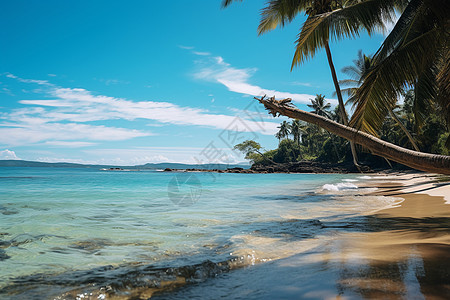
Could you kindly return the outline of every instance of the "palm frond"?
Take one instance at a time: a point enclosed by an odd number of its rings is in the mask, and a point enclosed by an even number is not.
[[[244,0],[223,0],[222,3],[222,7],[225,8],[227,7],[234,2],[238,2],[237,1],[241,2]]]
[[[391,33],[375,55],[373,61],[374,67],[370,69],[357,93],[356,108],[350,124],[372,134],[376,134],[388,112],[394,107],[398,95],[407,87],[415,85],[418,89],[419,94],[417,99],[422,98],[423,100],[430,99],[435,91],[432,82],[433,75],[428,73],[435,62],[437,57],[442,50],[442,45],[446,38],[445,27],[439,24],[439,20],[430,9],[427,2],[432,0],[411,0]],[[420,113],[424,111],[419,101],[415,109],[420,119]],[[447,0],[433,0],[441,3]],[[450,6],[442,4],[441,8]]]
[[[346,86],[355,87],[359,85],[359,80],[349,79],[345,79],[343,80],[339,80],[339,85],[342,86]]]
[[[341,69],[341,72],[345,74],[354,79],[355,79],[359,80],[361,77],[360,70],[359,66],[355,65],[351,65],[353,66],[346,66]]]
[[[350,88],[341,89],[341,93],[347,95],[349,97],[354,96],[356,92],[357,88],[350,87]]]
[[[345,103],[345,105],[351,104],[354,105],[354,104],[357,100],[356,96],[355,95],[356,91],[352,92],[350,95],[349,93],[349,97]]]
[[[382,45],[376,53],[375,55],[376,63],[389,55],[393,51],[406,41],[406,39],[410,36],[411,30],[411,26],[414,26],[416,18],[418,18],[425,8],[424,7],[423,0],[411,0],[396,23],[394,27],[388,36],[387,36]]]
[[[436,70],[433,66],[429,66],[419,75],[417,81],[415,85],[414,92],[415,97],[413,105],[413,111],[417,127],[421,128],[425,120],[428,115],[429,109],[432,105],[432,101],[431,100],[435,98],[437,93],[436,78]]]
[[[439,91],[437,98],[437,101],[443,113],[448,129],[450,129],[450,36],[449,38],[450,33],[446,33],[446,45],[444,46],[444,50],[438,63],[440,68],[439,67],[439,72],[436,77],[436,83],[438,87]],[[446,143],[446,147],[450,150],[450,135]]]
[[[260,23],[258,27],[258,34],[260,35],[274,29],[278,26],[284,27],[284,26],[292,21],[300,12],[304,11],[313,4],[314,0],[273,0],[267,2],[266,6],[261,11],[261,19]]]
[[[414,84],[419,76],[423,71],[424,53],[430,54],[430,60],[439,47],[439,31],[436,28],[422,35],[409,43],[405,44],[398,48],[383,60],[376,65],[369,71],[357,93],[356,108],[351,120],[350,124],[357,128],[375,135],[389,111],[395,106],[396,100],[403,90],[407,87]]]
[[[312,58],[318,50],[323,47],[330,40],[339,40],[345,38],[351,38],[358,37],[362,29],[372,35],[378,28],[384,28],[384,24],[386,20],[392,20],[395,11],[392,0],[368,0],[366,1],[350,1],[352,4],[343,8],[317,15],[309,16],[304,24],[296,42],[296,49],[292,64],[291,69],[297,65],[302,63],[309,58]]]
[[[385,40],[380,48],[375,55],[377,62],[388,56],[391,52],[405,44],[412,41],[426,32],[436,27],[443,28],[449,25],[448,22],[448,15],[450,12],[450,1],[444,0],[411,0],[408,4],[392,30]]]

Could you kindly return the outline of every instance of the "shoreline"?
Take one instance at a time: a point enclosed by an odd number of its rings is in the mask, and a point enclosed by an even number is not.
[[[351,163],[330,163],[311,161],[301,161],[299,162],[280,163],[269,165],[258,165],[254,164],[250,168],[234,167],[223,169],[218,169],[214,168],[208,169],[195,168],[179,169],[175,169],[167,168],[163,170],[166,172],[206,172],[229,173],[256,174],[281,173],[324,173],[337,173],[342,174],[357,173],[360,171]],[[366,172],[374,173],[375,171],[366,166],[364,170]],[[385,171],[384,170],[376,170],[378,171]]]
[[[342,222],[343,230],[338,226],[325,234],[304,242],[307,248],[297,254],[233,271],[222,278],[213,278],[197,286],[186,286],[176,291],[156,293],[154,298],[175,299],[199,295],[206,292],[219,297],[237,297],[252,299],[296,299],[300,298],[317,299],[450,299],[450,207],[445,200],[450,192],[450,184],[441,185],[435,181],[437,175],[424,173],[408,172],[409,173],[369,174],[371,178],[365,179],[356,184],[363,188],[377,187],[376,191],[364,195],[395,197],[403,199],[392,207],[382,209],[364,216],[367,223],[362,229],[353,227],[351,218]],[[273,244],[274,251],[281,246]]]
[[[373,268],[378,270],[379,274],[375,278],[371,276],[356,276],[348,282],[348,287],[359,290],[364,290],[369,298],[391,298],[388,293],[409,298],[448,299],[450,295],[450,182],[438,182],[438,174],[417,173],[412,172],[396,174],[377,175],[368,182],[379,189],[372,194],[400,198],[404,200],[394,207],[381,210],[373,214],[374,218],[386,224],[386,229],[375,232],[355,234],[345,238],[351,248],[343,255],[357,255],[369,261]],[[395,272],[395,265],[406,265],[402,273],[401,267]]]
[[[409,172],[407,173],[403,172],[401,173],[394,173],[383,175],[376,175],[372,178],[377,184],[379,189],[378,193],[381,193],[386,196],[396,196],[398,197],[410,194],[419,194],[439,197],[443,197],[446,204],[450,204],[450,177],[442,175],[426,173]],[[389,180],[389,182],[385,181]]]

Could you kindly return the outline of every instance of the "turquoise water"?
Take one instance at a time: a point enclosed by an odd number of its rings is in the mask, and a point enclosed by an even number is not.
[[[161,287],[162,273],[168,274],[167,268],[181,268],[194,265],[193,275],[199,282],[211,276],[208,270],[218,268],[215,272],[230,271],[230,261],[245,266],[289,256],[301,251],[292,247],[296,241],[283,238],[289,235],[314,240],[324,227],[322,222],[334,222],[349,216],[360,216],[391,204],[393,200],[360,196],[361,190],[354,185],[360,175],[320,174],[245,174],[183,173],[139,171],[104,171],[92,169],[58,168],[16,168],[2,167],[0,171],[0,298],[75,299],[75,295],[84,291],[95,291],[102,299],[105,290],[122,295],[129,295],[122,289],[132,289],[153,282],[155,287]],[[136,268],[151,268],[146,283],[137,275]],[[76,294],[64,293],[77,290]],[[203,265],[207,261],[214,265]]]

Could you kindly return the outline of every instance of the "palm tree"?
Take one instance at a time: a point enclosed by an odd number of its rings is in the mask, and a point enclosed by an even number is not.
[[[314,110],[310,112],[312,113],[322,116],[326,118],[332,119],[332,115],[329,111],[331,105],[325,101],[325,96],[321,94],[316,94],[316,95],[315,99],[310,99],[310,100],[312,104],[310,104],[306,105]],[[333,148],[335,152],[337,158],[339,161],[339,155],[336,144],[330,133],[328,132],[330,138],[332,143],[333,143]],[[318,131],[322,131],[321,127]]]
[[[279,130],[276,134],[275,132],[275,137],[278,139],[279,143],[277,144],[280,144],[282,137],[281,133],[280,132]]]
[[[295,119],[294,121],[293,119],[290,126],[291,130],[291,134],[293,137],[294,142],[298,145],[300,145],[300,138],[304,130],[303,126],[300,121]]]
[[[450,175],[450,156],[432,154],[415,151],[397,146],[393,144],[382,140],[369,134],[348,126],[343,125],[324,117],[295,108],[291,103],[291,99],[275,100],[275,97],[269,98],[264,96],[260,98],[254,97],[275,117],[281,115],[300,120],[316,125],[326,130],[355,143],[364,146],[374,154],[422,171],[445,174]]]
[[[384,28],[384,22],[392,19],[396,7],[402,5],[404,1],[373,0],[369,1],[351,0],[270,0],[262,11],[262,16],[257,33],[262,34],[291,22],[299,13],[305,12],[308,17],[302,27],[297,42],[296,49],[292,63],[291,70],[297,65],[314,56],[320,48],[325,48],[332,77],[339,103],[341,118],[344,125],[348,125],[348,119],[338,81],[329,45],[330,39],[341,39],[345,37],[356,37],[362,29],[371,34],[379,27]],[[354,164],[358,166],[356,150],[352,141],[351,146]],[[225,8],[233,2],[243,0],[223,0],[222,4]]]
[[[349,97],[345,103],[346,105],[350,103],[352,104],[356,102],[355,100],[355,96],[357,89],[363,81],[365,76],[373,65],[373,56],[363,54],[362,50],[358,50],[357,59],[353,60],[353,65],[346,66],[341,69],[341,72],[345,74],[351,78],[347,79],[338,81],[341,86],[350,86],[341,90],[345,94]],[[335,96],[335,93],[332,94]]]
[[[291,128],[289,122],[285,121],[284,121],[276,128],[279,128],[279,130],[276,135],[278,136],[280,140],[284,138],[289,138]]]
[[[354,65],[344,67],[341,71],[350,77],[350,79],[342,80],[339,83],[342,85],[346,85],[351,87],[342,90],[342,92],[346,93],[349,97],[345,104],[349,103],[354,104],[358,103],[357,98],[357,92],[359,87],[364,81],[365,77],[373,66],[373,57],[363,54],[362,50],[358,50],[358,59],[353,60]],[[412,136],[401,121],[397,116],[392,108],[388,107],[388,112],[391,117],[399,126],[408,138],[413,147],[416,151],[420,151],[417,145]],[[375,136],[379,136],[377,132]]]
[[[376,134],[385,118],[395,106],[397,97],[408,87],[414,86],[415,92],[415,98],[413,107],[416,123],[420,125],[428,114],[427,110],[432,106],[430,101],[434,101],[439,105],[448,127],[450,124],[450,74],[450,33],[448,29],[450,25],[450,2],[446,0],[410,0],[395,26],[373,58],[373,65],[365,76],[362,84],[357,93],[356,108],[350,123],[359,129],[372,134]]]
[[[331,115],[329,111],[330,107],[331,107],[329,103],[326,102],[325,97],[324,95],[320,94],[316,94],[316,95],[315,99],[310,99],[310,100],[312,104],[311,104],[306,105],[314,110],[311,112],[331,119]]]

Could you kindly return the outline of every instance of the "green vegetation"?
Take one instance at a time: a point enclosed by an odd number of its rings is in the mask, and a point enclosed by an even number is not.
[[[348,141],[330,133],[313,124],[294,119],[290,122],[284,120],[279,127],[279,131],[275,134],[277,138],[281,137],[277,148],[269,151],[263,151],[260,144],[252,140],[248,140],[234,147],[245,154],[245,158],[256,164],[266,165],[274,163],[282,163],[302,161],[313,161],[333,163],[351,162],[352,158]],[[404,96],[404,104],[397,106],[393,112],[397,120],[390,116],[386,118],[380,131],[380,136],[383,140],[412,149],[413,147],[410,141],[406,136],[403,129],[398,122],[402,124],[413,136],[420,148],[431,153],[449,155],[449,150],[444,145],[450,133],[446,130],[445,120],[437,112],[431,113],[419,127],[416,123],[413,110],[414,91],[410,90]],[[324,95],[318,94],[308,106],[313,109],[311,112],[333,120],[339,119],[338,109],[331,111],[330,105],[326,100]],[[365,164],[389,167],[388,163],[380,158],[373,155],[362,147],[357,147],[360,153],[361,161]]]
[[[292,22],[298,14],[306,13],[307,19],[302,26],[297,41],[292,67],[299,65],[315,55],[321,48],[325,48],[338,100],[339,117],[334,121],[320,115],[308,113],[293,107],[290,99],[277,100],[273,98],[257,98],[273,116],[282,115],[314,124],[346,139],[350,142],[354,165],[358,166],[355,143],[363,146],[376,155],[425,171],[450,174],[450,156],[432,154],[437,153],[447,154],[450,147],[449,129],[450,125],[450,35],[448,29],[450,22],[450,2],[446,0],[356,0],[352,1],[326,0],[270,0],[262,10],[258,32],[261,34]],[[392,20],[398,11],[401,15],[395,26],[373,57],[361,56],[363,60],[357,71],[359,75],[349,97],[354,104],[354,110],[349,122],[347,116],[333,62],[329,45],[330,40],[339,40],[345,38],[356,38],[362,30],[372,34],[379,28],[384,28],[385,20]],[[402,108],[398,108],[400,95],[412,87],[414,91],[412,100]],[[339,158],[338,142],[329,137],[329,144],[336,148],[335,155]],[[397,145],[406,145],[405,138],[417,151],[412,151]],[[310,135],[320,136],[323,132],[310,129]],[[280,131],[277,135],[281,145],[285,133]],[[236,1],[243,0],[223,0],[224,7]],[[327,139],[321,141],[318,136],[316,142],[325,147]],[[408,105],[412,108],[412,116],[407,109]],[[308,144],[309,149],[319,148]],[[303,138],[300,147],[304,146]]]
[[[247,159],[253,162],[260,161],[267,163],[267,162],[272,163],[273,163],[272,158],[266,154],[261,152],[262,148],[260,144],[252,140],[247,140],[243,142],[234,146],[234,149],[239,151],[245,154],[245,159]]]

